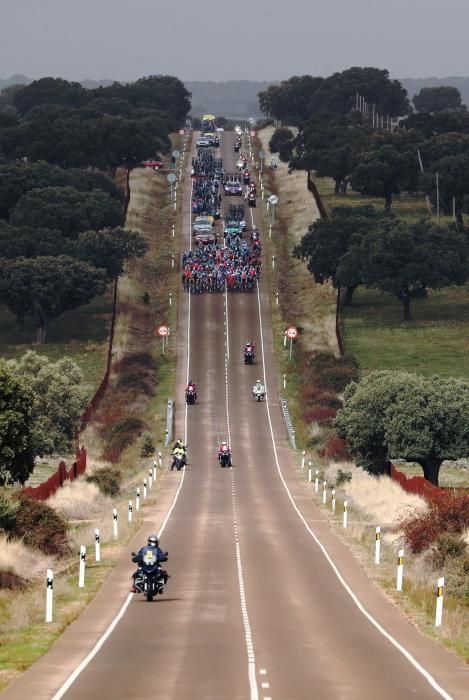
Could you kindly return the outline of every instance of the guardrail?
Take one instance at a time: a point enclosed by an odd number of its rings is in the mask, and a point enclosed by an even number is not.
[[[287,400],[281,397],[279,397],[280,404],[282,412],[285,422],[290,442],[292,448],[296,450],[296,445],[295,432],[289,412]]]
[[[174,404],[174,400],[170,397],[167,401],[167,422],[165,434],[165,446],[168,446],[172,440],[173,434],[173,424]]]

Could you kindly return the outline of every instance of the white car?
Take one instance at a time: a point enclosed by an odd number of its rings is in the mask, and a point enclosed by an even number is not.
[[[199,147],[208,147],[212,145],[212,141],[207,138],[203,137],[201,137],[196,140],[196,146]]]

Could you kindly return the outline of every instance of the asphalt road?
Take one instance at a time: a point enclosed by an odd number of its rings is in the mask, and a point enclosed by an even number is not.
[[[468,669],[441,647],[422,637],[373,586],[307,495],[307,488],[296,477],[279,407],[266,282],[263,278],[257,291],[243,294],[181,295],[178,332],[177,431],[189,443],[189,464],[184,474],[170,473],[167,488],[171,496],[182,486],[162,536],[162,547],[169,550],[168,572],[172,575],[164,595],[150,604],[135,594],[111,635],[66,691],[53,695],[49,682],[35,687],[43,689],[32,695],[21,680],[4,694],[8,698],[30,697],[75,700],[110,698],[193,700],[306,700],[310,698],[333,700],[469,698]],[[232,444],[233,468],[221,468],[216,459],[217,441],[223,436]],[[234,170],[233,134],[223,134],[221,150],[226,170]],[[188,376],[198,384],[198,404],[185,408],[182,395]],[[266,404],[253,401],[250,389],[257,378],[265,379],[268,391]],[[258,351],[257,364],[245,367],[242,351],[247,338],[254,340]],[[57,667],[60,656],[60,641],[41,667],[59,679]],[[69,635],[69,644],[80,637],[83,648],[87,628],[77,623]],[[190,231],[189,188],[185,192],[185,230]],[[30,683],[38,669],[33,667],[26,675]],[[121,584],[119,591],[122,601],[126,594]],[[89,637],[88,648],[97,641]],[[75,658],[84,658],[84,648]],[[159,523],[164,516],[160,504]]]

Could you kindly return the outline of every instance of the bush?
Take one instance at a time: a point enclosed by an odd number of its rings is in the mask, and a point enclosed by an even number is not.
[[[324,389],[341,393],[350,382],[359,380],[359,372],[357,362],[352,356],[346,355],[342,357],[336,357],[333,353],[321,352],[312,356],[309,361],[313,382]]]
[[[122,476],[121,472],[111,467],[107,467],[100,469],[91,474],[86,476],[86,482],[94,484],[99,488],[100,492],[104,495],[112,497],[119,495]]]
[[[427,510],[404,518],[399,525],[404,534],[404,538],[413,553],[420,553],[444,535],[451,535],[462,534],[469,526],[469,493],[447,490],[440,493],[429,502]]]
[[[293,132],[289,128],[285,127],[278,127],[274,132],[269,142],[269,150],[273,153],[277,153],[285,148],[291,142],[294,137]]]
[[[68,552],[67,537],[67,522],[50,507],[44,503],[25,495],[19,497],[14,534],[17,537],[22,538],[25,545],[30,547],[39,549],[42,553],[62,556]]]
[[[148,457],[152,456],[155,452],[155,445],[153,439],[151,435],[148,434],[144,436],[141,451],[141,457]]]
[[[464,540],[461,536],[456,536],[452,534],[444,534],[439,537],[436,542],[431,557],[432,566],[436,569],[444,567],[447,560],[463,556],[467,551],[467,546]]]
[[[16,522],[16,515],[18,508],[18,501],[12,498],[4,491],[0,493],[0,530],[9,533],[14,530]]]
[[[118,377],[117,388],[125,391],[129,391],[137,393],[143,393],[148,396],[153,396],[157,380],[156,373],[157,363],[150,353],[140,352],[142,353],[133,353],[125,355],[120,361],[116,363],[115,368],[118,373]]]
[[[322,406],[329,406],[327,407],[338,409],[342,407],[342,403],[334,391],[329,391],[314,385],[307,385],[302,392],[302,401],[307,407]]]
[[[469,602],[469,553],[463,555],[451,558],[447,561],[444,569],[445,579],[445,589],[448,594],[459,599],[467,605]]]
[[[145,427],[144,421],[137,417],[130,415],[124,415],[113,424],[107,432],[107,445],[105,451],[105,457],[112,461],[117,461],[120,455],[125,448],[132,444],[135,439],[141,435]]]
[[[339,468],[337,473],[336,480],[336,485],[339,486],[342,484],[350,482],[352,479],[352,473],[350,472],[346,472]]]
[[[314,408],[304,414],[304,420],[309,423],[314,422],[321,424],[326,424],[330,423],[332,419],[336,418],[337,411],[336,409],[323,406],[321,406]]]
[[[326,442],[324,447],[319,453],[321,457],[332,460],[340,461],[349,460],[350,458],[347,442],[343,439],[336,436],[331,436]]]

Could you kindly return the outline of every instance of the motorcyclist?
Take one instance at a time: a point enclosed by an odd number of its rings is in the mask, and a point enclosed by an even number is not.
[[[149,560],[153,562],[156,557],[156,564],[167,561],[168,557],[168,552],[164,552],[159,546],[159,539],[157,535],[148,535],[147,545],[143,546],[137,553],[132,556],[132,562],[139,564],[139,569],[132,575],[133,583],[131,590],[132,592],[136,592],[135,580],[139,573],[140,568],[145,565],[145,561]],[[161,570],[160,577],[163,581],[164,585],[166,585],[169,575],[165,570]]]
[[[253,342],[248,340],[246,343],[244,351],[245,354],[252,352],[253,356],[255,355],[255,346]]]
[[[172,451],[172,456],[173,458],[171,466],[171,470],[173,470],[175,463],[174,457],[177,455],[181,455],[183,459],[183,464],[186,465],[187,461],[187,445],[185,445],[180,438],[176,442]]]
[[[195,395],[195,398],[197,398],[197,391],[195,383],[190,379],[189,380],[186,389],[186,397],[188,393],[192,391]]]
[[[227,453],[230,458],[229,462],[231,466],[231,453],[228,445],[226,441],[222,441],[219,446],[218,451],[218,461],[221,462],[221,459],[222,455],[226,455]]]
[[[260,379],[258,379],[254,385],[253,388],[253,395],[255,396],[258,394],[265,394],[265,387]]]

